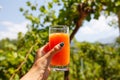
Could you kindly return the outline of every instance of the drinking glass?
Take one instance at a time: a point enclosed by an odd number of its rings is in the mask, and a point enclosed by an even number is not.
[[[52,69],[56,71],[56,70],[61,71],[67,71],[68,70],[68,66],[70,62],[70,44],[69,40],[70,42],[69,37],[69,28],[67,26],[61,25],[56,25],[58,26],[49,27],[49,45],[51,50],[55,45],[56,45],[61,42],[64,42],[64,45],[60,51],[53,56],[50,64]]]

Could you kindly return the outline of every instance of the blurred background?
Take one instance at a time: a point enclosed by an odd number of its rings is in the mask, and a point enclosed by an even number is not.
[[[48,30],[50,26],[57,25],[66,25],[69,27],[70,31],[71,50],[70,65],[70,69],[69,76],[70,80],[120,80],[120,1],[118,0],[16,0],[1,0],[0,3],[0,80],[19,80],[21,76],[22,76],[29,70],[32,65],[34,61],[34,57],[37,49],[44,45],[45,43],[49,41],[48,38]],[[48,80],[63,80],[64,78],[64,72],[51,72],[50,76],[49,76]]]

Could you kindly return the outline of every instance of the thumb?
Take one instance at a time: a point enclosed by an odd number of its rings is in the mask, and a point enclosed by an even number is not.
[[[45,56],[47,57],[51,57],[56,53],[60,51],[64,45],[64,43],[62,42],[58,44],[51,49]]]

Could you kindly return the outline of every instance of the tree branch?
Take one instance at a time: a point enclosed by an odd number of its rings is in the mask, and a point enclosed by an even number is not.
[[[81,26],[83,22],[85,17],[79,17],[78,22],[77,20],[76,26],[71,35],[70,36],[70,42],[71,42],[74,36],[77,32]]]
[[[76,27],[75,28],[70,36],[70,42],[72,40],[74,36],[82,25],[83,22],[88,15],[89,14],[94,11],[93,10],[91,7],[87,7],[89,6],[85,3],[82,3],[77,6],[78,13],[79,13],[77,22],[75,23]]]

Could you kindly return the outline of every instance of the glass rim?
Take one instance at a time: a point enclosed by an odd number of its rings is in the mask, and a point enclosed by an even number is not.
[[[50,26],[49,29],[49,34],[54,33],[65,33],[69,34],[69,27],[65,25],[56,25],[54,26]]]
[[[68,28],[68,26],[64,25],[55,25],[53,26],[48,27],[50,28]]]

